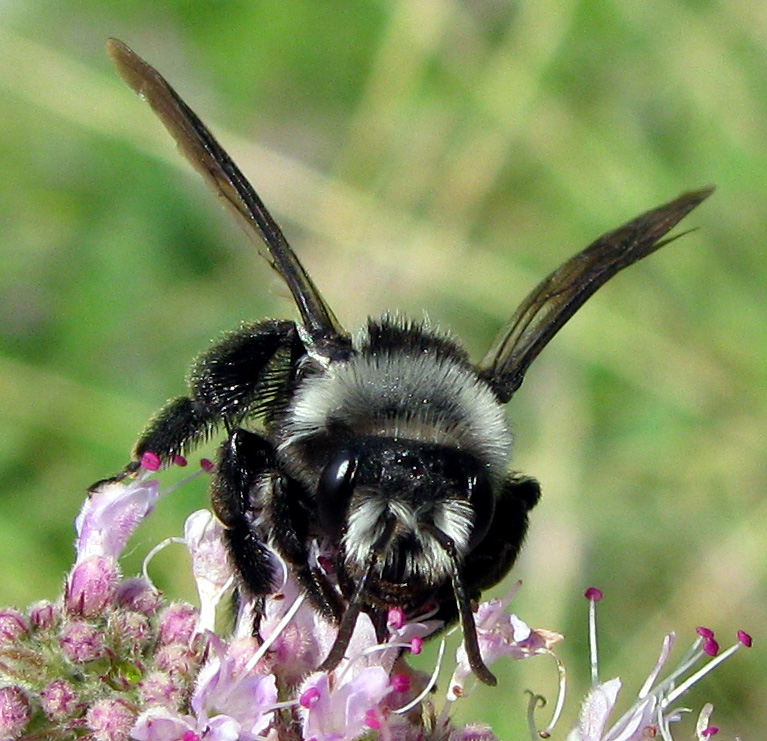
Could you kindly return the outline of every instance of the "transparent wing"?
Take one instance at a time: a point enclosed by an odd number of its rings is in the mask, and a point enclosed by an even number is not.
[[[208,129],[155,68],[150,65],[119,40],[109,39],[107,49],[121,76],[130,87],[148,102],[177,143],[181,152],[231,210],[249,234],[255,238],[260,251],[287,284],[297,306],[312,349],[319,354],[331,357],[348,349],[349,339],[288,243],[280,229],[249,182]]]
[[[525,298],[478,367],[481,375],[488,381],[501,401],[507,402],[522,382],[527,369],[540,352],[566,322],[596,290],[622,269],[638,261],[676,238],[661,240],[679,221],[713,192],[713,186],[684,194],[672,201],[642,214],[619,228],[602,236],[587,248],[570,259],[545,279]]]

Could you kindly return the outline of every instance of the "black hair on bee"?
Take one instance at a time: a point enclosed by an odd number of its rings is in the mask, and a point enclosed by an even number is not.
[[[360,611],[368,613],[381,634],[389,608],[398,607],[410,618],[430,611],[447,623],[459,620],[470,665],[480,681],[496,684],[480,655],[472,607],[483,591],[499,582],[511,570],[525,537],[529,512],[540,499],[537,481],[509,470],[513,437],[503,407],[519,387],[531,362],[579,307],[612,276],[671,241],[663,236],[712,192],[712,187],[688,192],[606,234],[558,268],[525,298],[482,361],[474,365],[458,342],[422,322],[411,322],[392,314],[370,320],[355,336],[344,331],[255,191],[212,134],[159,73],[120,41],[110,40],[107,47],[123,79],[149,103],[192,164],[256,240],[260,251],[286,282],[298,309],[300,320],[268,320],[247,324],[225,336],[193,364],[189,394],[168,401],[139,437],[130,463],[112,481],[136,474],[143,454],[154,453],[166,464],[223,428],[225,434],[212,484],[212,504],[225,529],[228,548],[244,589],[257,598],[272,592],[274,579],[267,543],[281,553],[315,607],[339,625],[338,637],[320,668],[329,671],[343,658]],[[332,569],[320,567],[313,548],[318,541],[332,556]]]

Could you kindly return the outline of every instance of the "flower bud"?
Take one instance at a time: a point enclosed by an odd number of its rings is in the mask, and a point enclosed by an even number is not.
[[[202,658],[202,654],[189,647],[182,644],[177,643],[160,647],[155,654],[155,667],[168,673],[172,676],[178,676],[186,678],[193,678],[200,664]]]
[[[58,609],[50,602],[46,600],[42,600],[31,605],[27,610],[30,622],[33,627],[39,630],[47,630],[53,627],[58,616]]]
[[[69,682],[62,679],[57,679],[52,682],[42,690],[40,695],[42,708],[47,717],[54,721],[61,721],[71,717],[75,712],[78,706],[79,698],[77,694]]]
[[[93,704],[86,714],[86,725],[92,732],[92,736],[95,741],[129,741],[130,733],[136,718],[135,713],[124,703],[119,700],[109,699],[103,699]]]
[[[8,686],[0,689],[0,736],[3,740],[10,739],[15,739],[21,736],[30,720],[32,713],[30,702],[23,690],[17,686]]]
[[[26,636],[29,630],[29,626],[26,619],[21,612],[13,608],[4,608],[0,610],[0,645],[9,644],[15,644],[17,641]]]
[[[171,605],[161,613],[158,629],[158,639],[161,644],[179,643],[188,645],[194,634],[197,625],[199,614],[196,608],[186,603],[179,602]]]
[[[155,671],[148,674],[139,684],[139,690],[143,705],[149,706],[158,705],[175,711],[186,697],[186,688],[177,675],[173,676],[161,671]]]
[[[148,618],[141,613],[130,610],[119,610],[110,615],[109,625],[111,632],[123,655],[135,655],[142,651],[152,637],[151,627]]]
[[[489,726],[482,724],[471,724],[453,732],[450,737],[452,741],[498,741],[498,737],[493,733]]]
[[[73,621],[64,626],[59,641],[63,652],[73,663],[80,664],[94,660],[102,656],[105,650],[102,633],[89,624],[81,621]]]
[[[137,611],[150,617],[156,613],[162,602],[162,594],[146,579],[139,577],[124,579],[118,586],[115,597],[115,601],[118,606]]]
[[[68,613],[88,617],[95,617],[103,613],[106,607],[111,604],[115,594],[119,577],[119,573],[116,563],[112,558],[103,556],[91,556],[75,566],[67,581],[65,596],[65,605]]]

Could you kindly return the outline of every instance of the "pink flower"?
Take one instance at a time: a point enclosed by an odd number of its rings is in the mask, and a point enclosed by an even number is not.
[[[77,564],[92,556],[105,556],[117,559],[121,554],[128,540],[140,523],[152,510],[159,495],[159,482],[155,480],[139,481],[128,483],[107,483],[91,493],[85,501],[75,522],[77,536],[76,540]]]
[[[179,741],[183,739],[198,741],[203,737],[197,731],[197,723],[194,717],[182,714],[163,706],[150,708],[142,713],[131,731],[131,738],[141,741]],[[232,735],[216,737],[210,734],[205,736],[208,741],[226,741],[237,738],[235,730]]]
[[[198,718],[208,718],[222,713],[234,719],[240,725],[240,738],[244,741],[254,739],[269,726],[272,715],[272,707],[277,700],[276,682],[274,675],[262,675],[248,666],[250,660],[258,649],[258,642],[252,638],[235,640],[228,646],[216,636],[209,635],[211,652],[205,665],[201,669],[190,705]]]
[[[657,731],[659,718],[658,707],[658,698],[651,694],[641,699],[606,732],[606,725],[615,707],[618,695],[622,685],[620,679],[614,678],[598,685],[592,689],[583,703],[578,721],[567,737],[567,741],[644,741]],[[666,723],[680,719],[677,713],[670,713],[663,719]]]
[[[151,616],[155,614],[161,605],[162,601],[161,593],[147,580],[141,577],[125,578],[119,585],[114,599],[118,606],[137,611],[147,616]]]
[[[568,734],[567,741],[600,741],[603,737],[605,727],[615,705],[617,697],[622,685],[619,679],[615,678],[593,688],[585,700],[582,706],[577,726]]]
[[[507,657],[518,660],[541,654],[551,654],[554,647],[564,639],[561,634],[545,629],[532,630],[527,624],[512,613],[507,613],[506,609],[518,587],[503,600],[495,599],[480,604],[475,615],[475,619],[478,641],[483,661],[489,666],[501,657]],[[456,652],[457,665],[449,684],[448,699],[452,701],[458,698],[463,692],[466,681],[472,674],[463,642]]]
[[[213,634],[209,634],[210,657],[200,671],[190,705],[193,714],[183,714],[165,707],[152,707],[142,713],[132,731],[132,737],[140,741],[175,741],[180,738],[194,741],[256,741],[269,726],[277,698],[276,682],[273,675],[262,675],[247,668],[248,662],[258,648],[255,640],[238,640],[229,645]]]
[[[280,589],[267,600],[261,627],[261,636],[270,643],[267,658],[273,670],[284,683],[290,686],[298,683],[319,665],[335,636],[335,629],[320,617],[309,601],[304,599],[294,578],[288,578],[285,569],[286,577]],[[241,607],[238,623],[238,634],[248,634],[252,629],[254,604],[245,602]],[[287,624],[282,624],[291,609],[294,613]]]
[[[380,726],[381,714],[380,703],[392,690],[388,673],[380,665],[361,669],[355,673],[349,672],[340,674],[332,684],[329,674],[315,673],[301,687],[300,698],[312,698],[301,704],[303,739],[316,739],[320,741],[351,741]]]

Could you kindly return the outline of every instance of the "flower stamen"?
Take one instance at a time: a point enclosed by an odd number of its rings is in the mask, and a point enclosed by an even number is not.
[[[422,702],[431,692],[434,686],[436,686],[438,676],[441,670],[446,644],[444,636],[441,640],[436,664],[435,668],[430,678],[421,693],[408,703],[401,707],[392,711],[392,713],[400,715],[408,712]]]
[[[745,642],[738,641],[725,651],[712,659],[672,691],[660,702],[665,709],[667,707],[704,677],[742,648],[749,647]]]
[[[595,687],[599,682],[598,659],[597,623],[596,610],[596,604],[603,599],[603,592],[595,587],[591,587],[586,590],[584,595],[589,601],[589,649],[590,663],[592,686]]]
[[[285,629],[295,615],[305,599],[305,594],[301,593],[296,599],[272,632],[264,641],[246,664],[244,671],[246,673],[252,672],[260,660],[264,657],[271,646]]]
[[[542,738],[549,738],[552,732],[558,723],[564,708],[566,697],[567,683],[566,670],[564,664],[558,657],[554,656],[556,663],[559,677],[557,701],[549,724],[537,734]]]
[[[159,553],[172,544],[185,544],[185,540],[182,538],[177,536],[173,536],[164,539],[150,550],[143,560],[142,567],[142,575],[145,580],[151,584],[153,584],[148,572],[149,566],[151,562]]]

